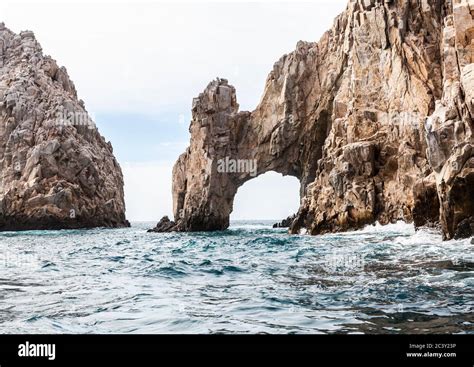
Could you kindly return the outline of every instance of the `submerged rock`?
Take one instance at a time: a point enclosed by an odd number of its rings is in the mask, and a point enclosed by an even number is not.
[[[291,233],[305,232],[315,235],[329,232],[353,230],[375,222],[386,224],[402,220],[420,225],[441,226],[445,239],[472,236],[474,227],[474,156],[473,119],[474,109],[473,18],[474,0],[373,1],[351,0],[345,12],[336,18],[334,25],[317,43],[299,42],[295,51],[282,57],[274,66],[268,77],[260,104],[254,112],[239,112],[235,90],[225,79],[216,79],[193,101],[190,146],[175,164],[173,172],[173,195],[176,224],[174,231],[220,230],[227,228],[236,190],[247,181],[270,170],[300,179],[301,206],[290,228]]]
[[[120,227],[129,225],[125,217],[125,210],[122,172],[114,156],[111,144],[106,142],[85,109],[83,101],[79,100],[75,88],[64,67],[59,67],[51,57],[44,55],[32,31],[27,31],[16,34],[7,29],[2,23],[0,27],[0,166],[2,174],[0,178],[0,230],[59,229],[67,228]]]

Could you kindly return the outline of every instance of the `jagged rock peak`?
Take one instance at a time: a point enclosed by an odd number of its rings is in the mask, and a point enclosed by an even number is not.
[[[124,201],[122,172],[113,154],[112,146],[100,135],[93,121],[85,109],[83,101],[78,100],[75,87],[64,67],[59,67],[51,57],[43,55],[41,47],[30,30],[16,34],[0,23],[0,165],[2,174],[0,178],[0,230],[49,229],[127,226]]]
[[[315,234],[356,229],[377,222],[385,224],[402,220],[421,226],[440,226],[446,239],[474,235],[474,151],[473,147],[474,77],[474,0],[384,0],[351,0],[343,13],[336,18],[333,27],[316,43],[299,42],[295,51],[277,61],[267,79],[261,102],[254,112],[238,112],[236,108],[219,108],[222,87],[232,102],[236,96],[234,88],[219,80],[210,84],[194,103],[190,146],[177,162],[173,170],[174,231],[217,230],[227,228],[235,194],[242,184],[260,174],[271,170],[300,179],[301,206],[289,231]]]

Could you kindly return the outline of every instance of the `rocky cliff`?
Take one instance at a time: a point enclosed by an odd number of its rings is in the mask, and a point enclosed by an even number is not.
[[[255,112],[239,112],[235,89],[222,79],[211,82],[200,96],[193,101],[190,146],[175,165],[173,173],[174,222],[172,226],[167,222],[166,230],[188,231],[224,229],[228,227],[235,194],[240,186],[257,175],[272,171],[297,177],[301,184],[301,205],[290,232],[316,234],[357,229],[377,221],[383,224],[404,220],[419,226],[431,225],[440,226],[446,239],[474,235],[474,139],[473,135],[474,97],[474,0],[351,0],[346,10],[336,18],[332,29],[323,35],[318,43],[299,42],[295,51],[276,62],[267,80],[263,97]]]
[[[122,172],[113,154],[112,145],[106,142],[85,109],[82,101],[78,100],[76,90],[64,67],[59,67],[53,59],[42,54],[42,50],[33,33],[28,30],[17,35],[9,30],[1,22],[0,30],[0,230],[49,229],[126,226]]]

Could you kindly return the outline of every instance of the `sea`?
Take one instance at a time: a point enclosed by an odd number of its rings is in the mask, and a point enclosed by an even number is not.
[[[235,221],[227,231],[208,233],[146,233],[156,223],[132,223],[132,228],[79,230],[11,232],[0,233],[0,332],[15,333],[171,334],[248,333],[287,334],[474,334],[474,245],[470,239],[443,242],[438,232],[426,229],[415,231],[412,225],[400,223],[386,226],[370,226],[360,231],[319,236],[289,235],[285,229],[272,229],[273,221]]]

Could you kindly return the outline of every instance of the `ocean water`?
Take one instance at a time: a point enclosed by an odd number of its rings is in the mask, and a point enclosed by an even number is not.
[[[36,231],[17,233],[0,233],[0,329],[2,333],[474,333],[474,246],[469,240],[442,242],[439,234],[425,230],[414,232],[412,225],[371,226],[361,231],[315,237],[288,235],[284,229],[271,229],[271,222],[234,222],[229,230],[216,233],[174,234],[154,234],[145,232],[155,223],[133,223],[132,228],[61,231]]]

